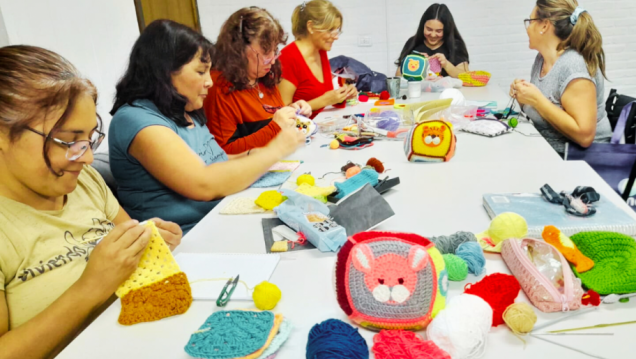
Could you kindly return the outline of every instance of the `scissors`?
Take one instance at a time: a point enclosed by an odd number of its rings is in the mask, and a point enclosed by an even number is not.
[[[222,307],[226,306],[238,283],[239,279],[239,275],[237,275],[236,278],[230,278],[227,282],[223,288],[223,289],[216,302],[216,303],[218,307]],[[230,287],[229,289],[228,291],[228,287]]]

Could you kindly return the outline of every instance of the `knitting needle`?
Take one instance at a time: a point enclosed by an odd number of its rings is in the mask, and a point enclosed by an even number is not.
[[[589,312],[593,311],[598,309],[600,307],[589,307],[591,308],[582,309],[565,316],[543,324],[535,327],[531,332],[532,333],[536,332],[542,329],[550,326],[566,319],[567,319]]]
[[[556,336],[565,335],[590,335],[597,336],[595,335],[604,336],[612,336],[615,334],[613,333],[555,333],[550,332],[546,333],[537,333],[534,335],[558,335]]]
[[[597,328],[601,328],[615,326],[625,325],[632,324],[636,324],[636,321],[629,321],[627,322],[623,322],[604,324],[599,324],[591,326],[585,327],[574,328],[558,330],[553,331],[549,331],[549,333],[561,333],[565,332],[583,330]]]
[[[545,338],[541,338],[541,337],[531,333],[529,335],[537,339],[545,341],[554,345],[555,345],[583,354],[589,356],[593,358],[603,359],[607,359],[606,358],[588,353],[573,347],[572,347],[549,340]]]

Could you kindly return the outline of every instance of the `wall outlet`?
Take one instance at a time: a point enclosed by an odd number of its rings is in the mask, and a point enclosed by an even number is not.
[[[372,37],[370,36],[358,36],[358,40],[357,43],[359,47],[371,47],[373,44]]]

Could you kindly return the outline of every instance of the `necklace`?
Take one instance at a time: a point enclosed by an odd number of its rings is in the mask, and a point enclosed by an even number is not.
[[[248,85],[251,89],[255,88],[257,89],[259,98],[262,99],[264,96],[265,95],[261,92],[259,84],[258,79],[256,79],[254,84],[252,85]]]

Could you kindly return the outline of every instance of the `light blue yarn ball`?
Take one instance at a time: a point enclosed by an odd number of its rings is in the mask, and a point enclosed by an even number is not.
[[[455,253],[457,256],[461,258],[467,263],[469,272],[475,275],[481,275],[484,270],[486,260],[482,249],[480,245],[476,242],[466,242],[459,245]]]

